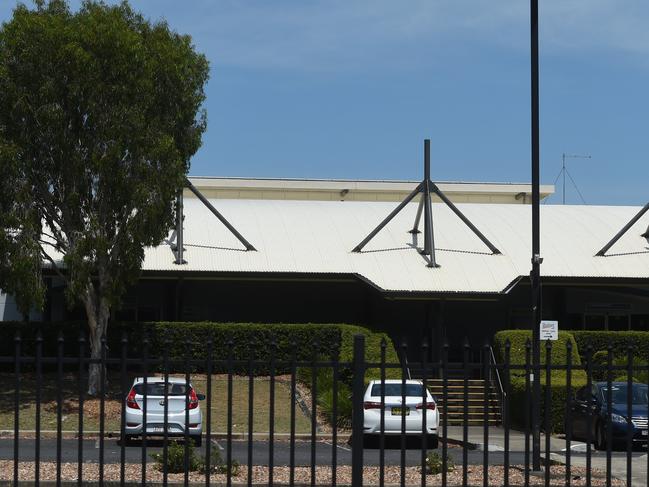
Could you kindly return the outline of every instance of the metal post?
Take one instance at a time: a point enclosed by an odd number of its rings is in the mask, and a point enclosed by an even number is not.
[[[424,199],[423,195],[420,199],[413,227],[409,232],[409,233],[414,234],[419,234],[420,232],[418,228],[422,213],[424,203]]]
[[[425,238],[424,254],[429,256],[430,259],[427,265],[429,267],[440,267],[436,262],[435,253],[434,234],[430,186],[433,184],[429,181],[425,181],[424,205],[425,215],[424,213],[425,220],[424,224]]]
[[[354,335],[353,354],[353,368],[352,411],[352,479],[351,484],[356,487],[362,487],[363,481],[363,423],[364,413],[363,404],[365,361],[365,337],[361,334]]]
[[[565,159],[566,155],[564,152],[562,155],[562,164],[563,182],[562,193],[563,191],[562,198],[562,204],[565,205],[565,195],[566,191],[565,190],[566,180],[566,176]]]
[[[423,209],[424,215],[424,248],[421,253],[430,257],[428,267],[439,267],[435,258],[434,234],[431,197],[431,193],[437,194],[442,200],[473,232],[495,255],[501,253],[462,213],[441,191],[430,179],[430,139],[424,139],[424,178],[410,194],[359,244],[351,252],[360,252],[369,241],[377,234],[411,201],[420,193],[422,193],[413,227],[408,233],[419,234],[419,225]]]
[[[432,210],[430,200],[430,188],[429,184],[430,176],[430,143],[429,139],[424,139],[424,179],[423,196],[422,196],[424,203],[424,247],[423,254],[431,256],[431,250],[432,240],[431,236],[432,232],[431,225],[429,225]]]
[[[424,145],[424,166],[423,197],[424,205],[424,249],[423,254],[428,255],[430,259],[427,267],[437,267],[435,256],[434,237],[433,218],[432,214],[431,193],[432,182],[430,180],[430,140],[425,138]]]
[[[178,194],[176,204],[176,213],[177,211],[176,219],[176,257],[175,264],[180,265],[188,263],[183,259],[184,248],[183,227],[184,212],[183,191],[182,188]]]
[[[540,383],[540,337],[541,297],[540,268],[541,261],[540,252],[540,160],[539,107],[539,49],[538,26],[538,0],[530,0],[531,61],[531,109],[532,183],[532,268],[531,275],[532,297],[532,353],[533,377],[532,424],[533,470],[540,471],[540,396],[541,392]]]

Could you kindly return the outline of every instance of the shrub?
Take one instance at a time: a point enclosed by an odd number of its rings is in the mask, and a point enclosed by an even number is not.
[[[381,343],[385,338],[386,344],[386,354],[385,363],[394,365],[401,363],[391,340],[386,334],[373,332],[364,327],[345,325],[340,328],[341,332],[340,345],[338,359],[341,365],[338,371],[337,418],[336,425],[345,428],[351,427],[352,403],[351,399],[353,375],[351,364],[353,360],[353,342],[355,334],[361,334],[365,336],[365,363],[381,363]],[[333,424],[333,382],[333,368],[320,368],[316,371],[317,377],[317,404],[329,423]],[[298,370],[298,379],[307,386],[311,388],[313,368],[305,367]],[[371,368],[366,370],[364,379],[365,385],[371,380],[380,379],[381,373],[379,368]],[[385,368],[386,379],[401,379],[401,368]],[[329,358],[322,354],[320,360],[326,360]]]
[[[185,358],[198,362],[190,367],[190,372],[204,372],[208,339],[213,339],[213,372],[224,373],[228,371],[227,360],[230,356],[235,363],[233,373],[248,373],[247,361],[252,357],[257,362],[253,373],[264,375],[270,372],[271,343],[276,342],[275,359],[277,364],[276,373],[281,374],[290,372],[289,364],[294,357],[296,361],[310,361],[313,356],[313,343],[318,342],[320,353],[329,357],[339,354],[342,331],[348,325],[338,324],[272,324],[193,322],[169,322],[127,323],[117,322],[109,325],[106,340],[109,357],[121,357],[122,335],[126,333],[128,340],[128,356],[141,359],[145,335],[149,340],[148,355],[151,361],[150,371],[161,370],[161,365],[154,366],[153,361],[160,361],[162,352],[166,348],[172,369],[184,371]],[[87,329],[85,322],[66,322],[52,323],[30,322],[2,322],[0,326],[4,336],[11,337],[20,329],[22,339],[21,351],[23,356],[34,356],[36,334],[39,329],[43,337],[43,356],[56,356],[58,334],[62,331],[65,341],[64,355],[75,357],[79,355],[79,335]],[[14,355],[14,345],[11,339],[0,342],[0,356],[10,356]]]
[[[499,363],[505,363],[505,343],[508,338],[510,341],[510,364],[518,366],[525,365],[526,349],[526,342],[532,340],[532,333],[528,330],[505,330],[496,333],[494,337],[494,352]],[[554,365],[566,365],[567,361],[567,345],[569,341],[572,346],[572,365],[580,366],[582,362],[579,353],[579,348],[575,339],[570,332],[560,331],[559,336],[557,341],[551,342],[551,363]],[[545,341],[541,345],[541,363],[543,366],[546,362],[546,356]],[[521,375],[525,375],[521,368],[512,372],[512,374]]]
[[[309,362],[314,359],[328,361],[334,359],[340,362],[338,374],[338,425],[348,427],[351,417],[351,396],[353,351],[353,338],[357,333],[365,336],[365,362],[370,363],[381,363],[381,340],[386,339],[386,364],[398,365],[400,361],[391,340],[385,333],[375,333],[363,327],[343,324],[279,324],[188,322],[168,322],[124,323],[110,323],[107,334],[108,357],[121,357],[122,335],[126,333],[128,340],[128,356],[140,358],[142,354],[144,337],[149,341],[150,372],[163,370],[160,364],[161,352],[166,347],[171,370],[184,371],[185,358],[198,362],[190,366],[190,372],[204,372],[208,338],[213,340],[213,373],[224,373],[228,371],[228,357],[235,362],[233,373],[249,373],[247,362],[251,357],[255,359],[254,374],[263,375],[270,373],[271,343],[275,342],[275,374],[291,373],[290,364],[293,359],[297,362]],[[79,334],[86,331],[86,322],[45,323],[3,322],[0,326],[6,336],[12,336],[19,329],[23,338],[22,355],[34,356],[34,340],[39,329],[43,335],[43,356],[57,356],[57,335],[62,332],[65,339],[65,356],[79,356]],[[333,415],[333,368],[317,368],[318,404],[331,422]],[[300,381],[311,387],[312,367],[301,367],[296,370]],[[0,355],[10,356],[14,354],[13,340],[0,341]],[[401,379],[401,368],[385,368],[386,379]],[[380,379],[380,368],[366,370],[365,381]],[[314,350],[315,342],[319,346]]]
[[[608,350],[601,350],[593,354],[592,359],[592,373],[593,381],[604,381],[608,380]],[[628,358],[625,352],[624,356],[614,356],[611,364],[612,371],[611,375],[613,381],[627,381],[628,369]],[[636,382],[648,383],[649,377],[649,372],[646,368],[648,363],[640,357],[633,356],[631,379]]]
[[[592,346],[593,354],[602,351],[607,351],[609,344],[613,347],[613,357],[626,359],[628,346],[632,346],[634,355],[646,359],[649,355],[649,332],[645,331],[602,331],[580,330],[569,331],[574,337],[578,345],[583,362],[589,345]]]
[[[579,345],[582,362],[586,362],[588,346],[592,347],[593,380],[607,381],[608,351],[609,344],[612,348],[613,360],[612,364],[615,369],[613,373],[613,377],[620,377],[626,380],[627,373],[626,368],[628,361],[629,345],[633,355],[633,369],[646,367],[649,354],[649,332],[643,331],[600,331],[578,330],[571,332]],[[649,372],[645,370],[633,370],[632,376],[637,382],[649,383]]]
[[[204,469],[204,461],[196,454],[193,441],[189,440],[189,444],[181,445],[177,442],[171,442],[168,446],[166,464],[164,462],[163,453],[155,453],[151,454],[152,459],[155,461],[158,469],[163,472],[174,473],[183,473],[185,470],[185,446],[188,451],[188,463],[189,471],[198,471]]]
[[[210,473],[225,474],[227,473],[227,463],[222,457],[220,452],[218,448],[212,448],[210,455]],[[239,464],[236,460],[232,460],[231,465],[231,476],[237,476],[239,472],[240,468]],[[207,463],[205,460],[203,468],[203,472],[207,474]]]
[[[510,364],[518,368],[511,369],[510,374],[511,393],[509,398],[510,416],[513,425],[524,426],[526,414],[525,371],[521,366],[525,365],[526,349],[526,342],[532,338],[532,331],[522,330],[507,330],[496,333],[494,340],[496,357],[499,363],[504,363],[506,339],[510,339]],[[552,370],[550,374],[550,392],[551,396],[549,429],[553,432],[560,432],[564,430],[565,414],[566,405],[569,400],[567,386],[567,370]],[[572,343],[572,353],[571,388],[575,391],[586,384],[586,373],[582,370],[578,347],[573,336],[569,332],[561,331],[557,341],[552,342],[551,365],[562,366],[567,365],[567,343]],[[545,366],[547,357],[545,343],[541,345],[541,363],[542,367],[540,380],[541,388],[541,419],[542,425],[545,417],[547,383]]]
[[[427,454],[426,459],[426,473],[436,475],[442,473],[443,469],[443,456],[436,451],[432,451]],[[451,472],[455,470],[455,466],[453,461],[451,457],[447,455],[446,458],[446,473]]]

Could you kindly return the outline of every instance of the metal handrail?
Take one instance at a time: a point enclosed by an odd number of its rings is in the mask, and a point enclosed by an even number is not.
[[[492,346],[490,344],[489,348],[490,356],[490,360],[492,363],[496,374],[497,382],[500,394],[499,396],[500,400],[499,399],[501,414],[502,416],[506,402],[506,397],[507,395],[504,389],[500,375]],[[492,368],[490,366],[490,375],[489,380],[492,381],[491,372]]]

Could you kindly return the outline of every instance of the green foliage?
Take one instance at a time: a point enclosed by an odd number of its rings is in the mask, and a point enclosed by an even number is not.
[[[570,395],[567,386],[567,373],[562,371],[554,371],[551,373],[550,394],[551,394],[549,427],[550,431],[556,433],[563,432],[565,427],[565,411]],[[513,426],[524,427],[526,419],[526,407],[527,403],[525,391],[525,377],[512,377],[511,384],[511,392],[509,398],[510,416]],[[571,390],[572,396],[580,388],[587,384],[586,373],[579,368],[571,373]],[[547,385],[545,373],[543,370],[541,376],[541,425],[545,429],[545,416]]]
[[[15,295],[22,310],[44,304],[40,270],[43,260],[65,281],[69,301],[82,301],[87,314],[93,358],[99,356],[99,345],[107,324],[110,307],[118,303],[127,286],[138,279],[146,247],[160,244],[174,224],[176,195],[183,185],[191,157],[199,149],[207,121],[201,109],[209,68],[205,56],[196,52],[189,37],[173,32],[165,22],[151,22],[131,9],[126,1],[113,5],[93,0],[83,1],[78,11],[72,11],[65,0],[38,1],[33,9],[19,3],[11,19],[0,26],[0,171],[2,175],[0,207],[0,287]],[[95,393],[100,368],[90,365],[89,393]]]
[[[610,343],[613,351],[613,355],[615,359],[626,359],[629,345],[634,356],[647,360],[649,357],[649,332],[645,331],[600,331],[576,330],[570,332],[574,337],[579,347],[581,358],[584,363],[588,350],[588,346],[592,347],[592,351],[593,355],[599,352],[606,352]]]
[[[336,423],[339,427],[346,428],[351,427],[352,403],[351,399],[353,375],[351,365],[353,361],[353,344],[355,335],[360,334],[365,335],[365,363],[379,364],[381,360],[381,344],[385,340],[385,364],[397,365],[401,363],[390,338],[385,333],[376,333],[359,326],[348,325],[341,328],[340,345],[338,359],[340,363],[337,385],[338,389],[336,409],[337,417]],[[334,376],[332,368],[321,368],[316,371],[317,377],[317,399],[319,408],[327,418],[330,424],[333,424],[334,401],[333,387],[334,383]],[[311,388],[313,371],[311,368],[306,367],[298,369],[298,379],[306,385]],[[364,379],[365,385],[371,380],[381,379],[380,368],[367,368]],[[386,379],[401,379],[401,368],[385,368]],[[320,359],[327,359],[323,354]]]
[[[210,450],[210,463],[209,467],[211,473],[222,474],[227,474],[227,461],[222,458],[220,451],[218,448],[215,447]],[[239,473],[240,465],[236,460],[232,460],[230,465],[231,475],[236,477]],[[208,462],[204,461],[203,470],[204,473],[207,473],[207,463]]]
[[[532,333],[528,330],[504,330],[496,333],[494,337],[494,352],[499,363],[505,363],[505,344],[508,338],[510,342],[510,364],[515,365],[525,365],[526,357],[526,344],[529,339],[531,345]],[[570,332],[560,331],[558,340],[551,342],[551,363],[554,365],[566,365],[567,361],[567,345],[569,341],[572,346],[572,365],[576,366],[580,366],[582,362],[579,354],[577,342]],[[546,364],[546,342],[541,343],[541,364]],[[524,373],[512,371],[512,372],[522,376]]]
[[[494,350],[498,363],[505,363],[505,344],[508,338],[511,344],[510,353],[510,365],[519,367],[511,370],[510,376],[511,393],[509,399],[511,423],[520,427],[524,426],[526,413],[525,370],[519,366],[526,364],[526,342],[532,338],[531,330],[505,330],[497,333],[494,338]],[[540,380],[542,393],[541,398],[542,422],[545,417],[547,387],[549,387],[551,396],[549,429],[554,432],[560,432],[564,430],[565,410],[569,397],[569,392],[567,388],[567,370],[550,370],[550,385],[547,386],[547,372],[545,368],[547,361],[547,351],[545,341],[541,346],[541,363],[542,367]],[[558,340],[551,343],[550,365],[555,366],[566,366],[568,357],[567,350],[568,342],[572,345],[571,361],[574,368],[571,371],[571,388],[573,392],[587,383],[586,374],[582,368],[578,345],[570,332],[560,331]]]
[[[364,334],[366,343],[366,363],[381,363],[381,341],[385,340],[386,364],[400,365],[399,358],[390,338],[385,333],[375,333],[363,327],[343,324],[272,324],[189,322],[144,323],[114,323],[107,332],[108,358],[121,356],[123,333],[127,336],[128,357],[142,357],[145,336],[149,342],[148,355],[152,361],[161,359],[162,350],[166,349],[172,370],[184,370],[183,362],[186,358],[202,362],[190,366],[190,372],[205,372],[204,362],[207,356],[207,344],[210,337],[213,342],[213,372],[218,373],[228,372],[228,358],[232,359],[233,373],[249,373],[247,362],[251,357],[255,359],[254,374],[269,375],[274,342],[275,374],[291,373],[291,361],[302,362],[338,360],[337,424],[342,427],[350,427],[352,406],[351,399],[353,348],[353,335]],[[20,331],[22,338],[21,349],[23,355],[34,356],[36,332],[40,329],[43,339],[43,356],[56,356],[58,334],[64,333],[64,355],[78,357],[79,333],[85,329],[85,322],[40,323],[2,322],[0,326],[3,335],[9,337]],[[333,387],[333,367],[299,367],[296,371],[298,379],[310,388],[315,369],[318,392],[317,398],[320,409],[332,423],[334,402]],[[14,340],[0,341],[0,355],[10,356],[14,354]],[[385,368],[386,379],[401,379],[401,367]],[[365,383],[381,377],[379,367],[366,370]],[[162,370],[160,366],[150,365],[150,370]]]
[[[196,454],[195,448],[192,440],[190,439],[188,444],[182,445],[175,441],[169,443],[167,453],[167,460],[165,465],[163,453],[152,453],[151,457],[155,462],[157,467],[161,472],[176,473],[183,473],[185,470],[185,448],[187,449],[188,457],[188,463],[189,471],[199,471],[205,468],[203,459]]]
[[[432,451],[427,454],[426,459],[426,473],[429,474],[435,475],[439,474],[443,472],[443,456],[436,451]],[[446,458],[446,472],[451,472],[455,470],[455,466],[453,461],[451,457],[447,455]]]
[[[607,350],[600,350],[593,354],[592,359],[592,376],[594,381],[604,381],[608,380],[608,367],[609,363]],[[628,357],[625,352],[623,356],[617,356],[613,355],[611,365],[611,375],[613,381],[627,381],[628,369],[629,362]],[[632,367],[631,376],[635,382],[649,383],[649,373],[646,368],[648,362],[640,357],[632,356]]]
[[[270,374],[272,344],[276,343],[275,356],[277,374],[290,372],[289,364],[294,359],[298,362],[311,361],[314,357],[314,343],[318,344],[318,360],[329,360],[334,357],[345,363],[351,362],[351,348],[346,342],[353,339],[353,333],[362,332],[368,337],[367,360],[379,362],[381,352],[374,346],[386,335],[374,334],[365,328],[343,324],[269,324],[247,323],[181,322],[116,322],[107,330],[106,341],[109,357],[121,357],[122,335],[127,337],[128,357],[142,357],[145,336],[148,341],[148,356],[152,359],[161,359],[162,350],[167,349],[169,361],[175,363],[174,369],[184,370],[183,361],[187,358],[201,362],[206,359],[208,339],[213,339],[214,372],[228,372],[227,359],[232,357],[234,373],[248,373],[247,362],[252,356],[257,363],[253,371],[257,374]],[[0,327],[2,335],[11,339],[0,341],[0,355],[10,356],[14,354],[14,344],[11,338],[19,331],[22,338],[21,349],[23,355],[33,356],[35,351],[35,338],[39,329],[43,337],[43,356],[57,356],[57,336],[62,332],[64,339],[64,355],[69,356],[78,356],[80,334],[86,329],[86,323],[81,321],[51,323],[39,322],[1,322]],[[396,354],[387,337],[388,346],[386,350],[386,363],[399,363]],[[302,368],[297,372],[306,384],[310,381],[311,368]],[[196,372],[204,372],[206,367],[196,364],[190,370]],[[347,371],[349,367],[341,366],[341,376],[350,377]]]

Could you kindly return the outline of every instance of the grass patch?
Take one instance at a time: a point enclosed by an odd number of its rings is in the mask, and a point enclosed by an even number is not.
[[[62,429],[66,431],[78,431],[79,395],[78,375],[65,373],[62,383]],[[258,377],[254,379],[253,393],[253,432],[264,433],[268,432],[270,420],[270,380],[266,377]],[[34,430],[36,422],[36,382],[34,374],[22,374],[20,388],[19,427],[21,431]],[[248,414],[249,386],[247,377],[233,376],[232,414],[233,432],[239,433],[248,431]],[[213,375],[212,379],[211,428],[213,432],[225,432],[227,428],[227,375]],[[41,430],[55,430],[57,415],[57,383],[56,374],[45,373],[42,378],[41,401]],[[274,424],[276,433],[288,433],[290,429],[290,385],[286,377],[278,377],[275,386],[275,405]],[[0,377],[0,430],[14,430],[14,374],[2,373]],[[118,377],[114,377],[108,387],[105,402],[104,427],[105,431],[119,431],[120,427],[122,396]],[[96,398],[84,398],[83,425],[84,431],[98,431],[100,423],[100,401]],[[310,421],[296,404],[296,433],[310,433]],[[197,374],[190,378],[198,392],[206,394],[207,386],[206,376]],[[207,421],[207,401],[202,401],[203,420]],[[82,382],[84,393],[87,382],[84,376]],[[134,376],[129,376],[127,383],[130,387]]]

